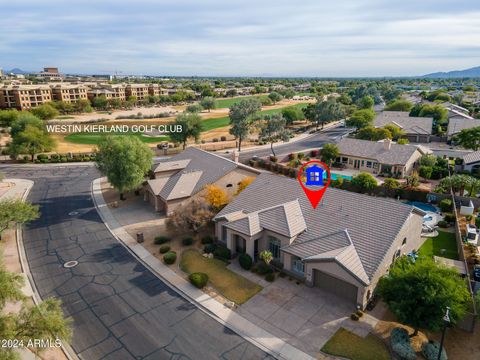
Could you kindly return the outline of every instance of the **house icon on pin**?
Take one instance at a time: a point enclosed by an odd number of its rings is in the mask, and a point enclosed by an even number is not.
[[[324,169],[316,165],[313,165],[305,170],[306,176],[306,181],[305,185],[324,186],[323,179],[323,177]]]

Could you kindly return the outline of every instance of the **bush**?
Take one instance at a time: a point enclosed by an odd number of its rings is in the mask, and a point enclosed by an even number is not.
[[[444,220],[440,220],[437,225],[441,228],[448,228],[449,226],[449,224]]]
[[[220,142],[221,140],[222,142],[227,140],[226,136],[221,136],[220,138]]]
[[[169,245],[163,245],[161,246],[160,247],[159,252],[162,254],[167,253],[171,249]]]
[[[288,156],[289,160],[295,160],[297,158],[297,154],[293,153],[290,153]]]
[[[177,256],[175,252],[171,251],[165,253],[163,257],[164,262],[169,265],[175,263],[176,259]]]
[[[247,254],[243,254],[242,252],[239,257],[239,263],[242,268],[246,270],[250,270],[252,266],[253,262],[252,258]]]
[[[466,220],[469,222],[472,220],[473,216],[469,214],[470,215],[466,215]]]
[[[275,163],[279,160],[278,159],[277,157],[272,155],[271,157],[270,155],[270,161],[274,163]]]
[[[212,244],[213,242],[213,238],[211,236],[207,235],[203,237],[202,236],[201,243],[205,245],[206,244]]]
[[[269,282],[273,282],[275,279],[275,275],[272,271],[272,273],[267,273],[265,276],[265,280]]]
[[[363,311],[359,310],[357,310],[356,314],[359,318],[363,317],[364,314]]]
[[[182,239],[182,245],[185,246],[189,246],[193,244],[193,238],[191,237],[187,237]]]
[[[428,360],[437,360],[438,358],[439,351],[440,345],[438,342],[431,341],[423,343],[422,346],[422,353],[424,357]],[[443,346],[440,359],[443,360],[448,360],[448,358],[444,347]]]
[[[390,340],[393,352],[402,360],[416,360],[417,358],[416,354],[411,344],[409,334],[405,329],[401,328],[394,328],[390,335]]]
[[[231,258],[231,251],[227,248],[223,246],[218,246],[214,251],[213,253],[215,257],[227,260],[230,260]]]
[[[209,244],[205,245],[205,246],[203,250],[203,252],[208,254],[213,253],[214,253],[217,247],[215,244]]]
[[[356,321],[360,320],[359,319],[359,317],[356,313],[352,313],[350,316],[351,320]]]
[[[198,272],[196,272],[191,274],[190,273],[189,278],[190,282],[196,287],[200,289],[204,287],[208,282],[208,275],[204,273]]]
[[[38,154],[37,157],[38,160],[44,160],[49,158],[48,155],[44,154]]]
[[[448,223],[454,223],[455,221],[455,216],[452,214],[446,214],[444,218],[444,220]]]
[[[475,223],[477,227],[480,227],[480,217],[478,217],[475,219]]]
[[[273,269],[263,261],[258,261],[255,266],[255,272],[256,272],[261,275],[272,273],[273,273]]]
[[[444,199],[440,201],[439,206],[442,212],[452,211],[452,201],[449,199]]]
[[[61,157],[57,154],[53,154],[49,157],[53,160],[57,160]]]
[[[220,140],[218,138],[214,138],[213,137],[212,142],[217,142]]]
[[[165,236],[156,236],[154,240],[154,244],[159,245],[163,244],[170,241],[170,238]]]

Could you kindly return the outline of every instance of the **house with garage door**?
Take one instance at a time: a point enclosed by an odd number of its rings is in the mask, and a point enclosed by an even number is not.
[[[473,174],[480,174],[480,149],[479,151],[471,152],[464,155],[462,159],[463,161],[462,166],[462,170],[471,172]]]
[[[144,189],[144,200],[149,202],[157,212],[164,212],[168,215],[172,214],[178,206],[183,205],[185,201],[197,196],[202,196],[206,184],[213,184],[223,189],[230,195],[235,194],[241,181],[246,178],[258,176],[259,171],[238,162],[238,153],[234,152],[232,160],[194,147],[190,147],[182,152],[159,164],[153,169],[154,177],[146,182]]]
[[[405,132],[405,137],[411,142],[422,143],[426,143],[430,142],[430,138],[432,135],[433,118],[429,117],[410,117],[409,112],[393,111],[385,111],[378,113],[374,120],[374,127],[383,127],[387,125],[394,125],[396,126]]]
[[[421,234],[424,212],[417,208],[391,199],[374,197],[332,188],[328,189],[317,208],[313,209],[308,199],[296,180],[274,175],[263,173],[220,212],[214,217],[217,238],[229,248],[233,254],[246,253],[256,260],[262,250],[270,250],[275,259],[283,264],[283,268],[288,274],[304,281],[309,286],[319,287],[364,308],[372,295],[379,279],[386,273],[397,258],[420,248],[423,242]]]

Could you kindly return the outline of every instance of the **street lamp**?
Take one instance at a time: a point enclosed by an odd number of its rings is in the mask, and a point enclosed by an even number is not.
[[[446,307],[446,312],[443,318],[444,324],[444,326],[442,334],[441,339],[438,356],[437,360],[441,360],[441,355],[443,347],[444,340],[447,327],[450,323],[450,317],[449,315],[450,307]]]

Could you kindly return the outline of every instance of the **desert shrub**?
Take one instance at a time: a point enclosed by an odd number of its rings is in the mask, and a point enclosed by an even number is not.
[[[159,252],[162,254],[167,253],[171,249],[169,245],[162,245],[161,247],[160,245]]]
[[[424,357],[428,360],[438,360],[438,356],[440,347],[440,344],[437,342],[431,341],[423,343],[422,346],[422,353]],[[440,359],[443,360],[448,360],[448,358],[444,347],[443,346]]]
[[[220,140],[218,138],[214,138],[213,137],[212,142],[217,142]]]
[[[205,245],[205,244],[209,244],[213,243],[213,238],[211,236],[207,235],[203,237],[202,236],[201,243]]]
[[[175,252],[171,251],[165,253],[163,257],[164,262],[169,265],[175,263],[176,259],[177,256]]]
[[[203,250],[203,252],[208,254],[213,253],[214,253],[217,247],[215,244],[206,244]]]
[[[390,335],[390,340],[393,352],[402,360],[416,360],[417,358],[416,354],[411,344],[409,335],[406,329],[400,328],[394,328]]]
[[[226,137],[227,136],[221,136],[220,138],[220,142],[221,140],[222,142],[227,140]]]
[[[444,218],[444,220],[448,223],[454,223],[455,221],[455,216],[452,214],[446,214]]]
[[[439,206],[442,212],[452,211],[452,201],[449,199],[444,199],[440,201]]]
[[[359,317],[356,313],[352,313],[350,316],[351,320],[356,321],[360,320],[359,319]]]
[[[253,262],[252,258],[247,254],[240,254],[239,259],[239,263],[242,268],[246,270],[250,270],[252,266]]]
[[[155,236],[154,242],[156,245],[160,245],[170,241],[170,238],[166,236],[157,236],[156,238]]]
[[[182,245],[185,246],[189,246],[193,244],[193,238],[191,237],[186,237],[182,239]]]
[[[272,271],[272,273],[267,273],[265,276],[265,280],[269,282],[273,282],[275,279],[275,275]]]
[[[214,251],[213,253],[215,257],[227,260],[231,259],[231,251],[227,248],[223,246],[218,246]]]
[[[356,314],[359,318],[363,317],[364,314],[363,311],[359,310],[357,310]]]
[[[437,225],[441,228],[446,228],[450,225],[444,220],[440,220]]]
[[[190,273],[189,278],[190,282],[196,287],[200,289],[204,287],[208,282],[208,275],[204,273],[198,272],[196,272],[191,274]]]

